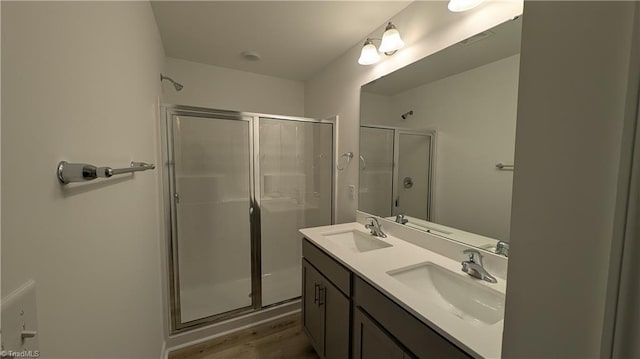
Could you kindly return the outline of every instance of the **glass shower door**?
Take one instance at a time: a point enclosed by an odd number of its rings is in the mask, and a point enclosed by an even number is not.
[[[278,119],[259,118],[259,179],[261,238],[262,307],[267,306],[301,296],[301,236],[297,229],[331,224],[332,216],[332,188],[333,124],[326,123]]]
[[[174,246],[174,268],[178,268],[173,283],[179,294],[172,299],[177,302],[177,329],[205,319],[232,313],[252,307],[252,275],[250,217],[250,180],[251,176],[250,129],[250,120],[173,115],[170,123],[173,170],[172,177],[174,237],[178,239]]]
[[[392,216],[393,189],[394,151],[394,129],[368,127],[360,126],[360,155],[359,164],[360,168],[359,185],[358,208],[362,211],[384,217]]]
[[[407,132],[396,130],[396,169],[396,197],[393,215],[404,214],[425,220],[430,220],[430,197],[431,146],[432,136],[423,134]]]

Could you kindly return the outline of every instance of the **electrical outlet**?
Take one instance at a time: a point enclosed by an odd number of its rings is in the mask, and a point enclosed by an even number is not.
[[[352,200],[354,200],[356,195],[356,192],[355,185],[349,185],[348,188],[349,198]]]
[[[38,357],[37,319],[36,308],[35,281],[31,280],[26,283],[2,299],[1,311],[2,321],[2,358],[11,358]]]

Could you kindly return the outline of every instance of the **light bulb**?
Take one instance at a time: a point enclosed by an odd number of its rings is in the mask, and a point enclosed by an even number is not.
[[[361,65],[370,65],[375,63],[379,61],[380,57],[376,48],[373,44],[372,39],[367,39],[361,51],[360,59],[359,57],[358,62]]]
[[[389,22],[382,37],[381,44],[379,48],[379,51],[389,55],[393,53],[404,46],[404,43],[401,38],[399,32],[391,22]]]

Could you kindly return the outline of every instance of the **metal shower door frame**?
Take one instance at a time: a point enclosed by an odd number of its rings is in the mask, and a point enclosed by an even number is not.
[[[336,182],[334,177],[335,173],[336,133],[336,122],[332,119],[316,119],[286,116],[252,113],[253,119],[252,143],[253,147],[253,167],[252,190],[254,195],[252,200],[253,206],[254,220],[252,220],[252,237],[254,234],[256,240],[251,243],[255,246],[253,253],[256,255],[255,262],[257,268],[255,281],[252,281],[252,286],[256,287],[254,293],[257,293],[257,298],[255,298],[256,310],[270,308],[284,304],[299,299],[300,297],[293,298],[266,306],[262,306],[262,258],[261,243],[262,245],[261,230],[261,181],[260,176],[262,172],[260,165],[260,129],[261,119],[311,123],[329,124],[332,125],[331,162],[331,192],[330,196],[331,202],[331,211],[330,216],[332,225],[334,223],[336,210],[334,197]]]
[[[400,135],[404,134],[413,135],[426,136],[430,138],[430,142],[429,165],[427,183],[427,216],[426,220],[431,221],[435,218],[433,209],[435,204],[433,193],[433,189],[435,186],[435,170],[437,131],[434,129],[414,129],[397,127],[380,125],[361,125],[360,127],[388,130],[393,131],[393,159],[392,182],[392,193],[390,205],[392,215],[395,216],[397,214],[395,210],[399,192],[399,157]]]
[[[335,170],[336,137],[337,133],[336,122],[332,119],[319,120],[307,118],[247,112],[232,111],[177,105],[162,105],[161,128],[163,165],[161,170],[163,183],[162,191],[163,195],[164,217],[169,219],[165,224],[166,244],[168,260],[167,264],[170,334],[177,334],[235,317],[288,303],[300,299],[294,298],[264,307],[262,305],[261,222],[260,191],[260,118],[265,119],[332,124],[331,161],[331,223],[334,223],[336,202],[334,196],[336,187]],[[181,321],[180,292],[177,221],[177,210],[175,200],[176,186],[173,135],[173,119],[177,116],[187,116],[208,118],[212,119],[246,121],[249,125],[249,166],[250,185],[249,198],[251,253],[251,289],[252,305],[202,318],[185,323]]]
[[[400,128],[393,128],[394,132],[394,156],[392,196],[393,200],[392,207],[392,215],[394,216],[398,214],[396,208],[397,201],[399,200],[399,188],[401,180],[399,177],[399,168],[400,158],[399,154],[400,150],[400,135],[412,135],[428,137],[430,139],[429,150],[429,167],[427,173],[427,191],[426,195],[427,205],[427,218],[424,219],[430,222],[433,218],[433,194],[435,171],[435,152],[436,130],[424,130]]]
[[[248,127],[248,139],[250,155],[252,150],[251,134],[252,136],[251,117],[238,112],[207,109],[182,106],[163,106],[163,122],[161,127],[163,131],[163,193],[165,214],[164,218],[168,218],[165,228],[167,236],[168,271],[169,285],[170,333],[175,334],[254,311],[255,303],[252,294],[252,305],[182,323],[181,314],[180,285],[180,278],[178,241],[177,208],[176,204],[177,184],[175,173],[174,138],[173,122],[175,117],[182,116],[205,118],[216,120],[229,120],[246,122]],[[253,186],[250,181],[249,195],[250,207],[246,210],[250,211],[250,226],[254,219],[251,213],[251,205],[253,201]],[[250,180],[253,178],[253,157],[249,155],[249,170]],[[251,260],[252,283],[255,275],[254,265]]]

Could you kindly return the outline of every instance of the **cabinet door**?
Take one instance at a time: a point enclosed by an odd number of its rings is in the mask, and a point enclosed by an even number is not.
[[[305,260],[302,261],[303,293],[302,324],[314,347],[319,356],[324,357],[324,306],[320,304],[320,297],[322,293],[321,289],[323,285],[323,278],[319,272]]]
[[[328,359],[345,359],[349,357],[350,321],[349,313],[350,311],[350,302],[340,291],[325,279],[325,285],[322,289],[321,301],[325,311],[325,357]]]
[[[354,359],[400,359],[407,358],[410,356],[405,354],[402,348],[362,311],[357,307],[354,313],[354,332],[353,345]]]

